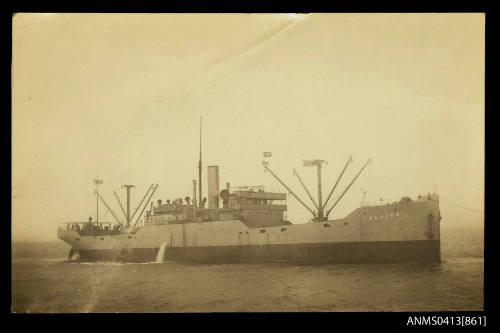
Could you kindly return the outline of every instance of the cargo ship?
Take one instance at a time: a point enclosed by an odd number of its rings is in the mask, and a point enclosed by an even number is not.
[[[114,195],[124,216],[120,219],[97,190],[101,180],[95,180],[96,187],[97,207],[100,199],[117,223],[104,222],[94,221],[60,223],[58,227],[57,237],[71,245],[69,256],[71,260],[139,262],[170,261],[217,263],[263,262],[318,263],[422,262],[440,262],[440,222],[439,197],[435,192],[412,199],[406,196],[393,203],[369,205],[363,204],[341,219],[330,219],[329,215],[369,163],[366,163],[328,209],[327,205],[346,169],[353,160],[350,156],[324,203],[322,196],[321,175],[323,160],[304,161],[304,167],[316,167],[318,179],[318,195],[316,201],[294,168],[294,173],[310,200],[309,206],[270,169],[270,152],[264,152],[263,167],[288,193],[268,192],[261,185],[232,189],[229,183],[221,191],[219,181],[219,166],[207,166],[207,197],[202,198],[201,129],[200,132],[200,152],[198,181],[192,180],[193,190],[192,197],[151,201],[158,185],[152,184],[135,210],[130,215],[130,192],[134,185],[123,185],[127,192],[126,211],[115,191]],[[293,223],[286,218],[287,206],[287,193],[311,213],[311,219],[304,223]]]

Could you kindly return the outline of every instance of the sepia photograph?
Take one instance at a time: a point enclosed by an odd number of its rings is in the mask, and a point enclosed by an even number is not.
[[[15,13],[12,17],[11,112],[12,143],[11,186],[11,313],[158,313],[405,312],[484,311],[485,87],[485,13]]]

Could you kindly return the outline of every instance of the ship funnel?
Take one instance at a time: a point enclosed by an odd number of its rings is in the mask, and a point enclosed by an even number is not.
[[[207,185],[208,191],[208,208],[219,208],[219,167],[217,166],[209,166],[207,167],[208,179]]]

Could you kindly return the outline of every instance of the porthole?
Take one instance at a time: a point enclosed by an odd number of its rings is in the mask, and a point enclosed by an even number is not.
[[[325,222],[324,227],[330,227],[330,224],[326,223]]]

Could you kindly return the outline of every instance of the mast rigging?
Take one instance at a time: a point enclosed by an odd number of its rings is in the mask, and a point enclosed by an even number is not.
[[[139,216],[138,216],[136,221],[133,226],[135,228],[139,221],[144,211],[147,206],[147,204],[145,204]],[[149,202],[154,194],[157,188],[158,188],[158,184],[156,184],[156,185],[153,189],[147,201]]]
[[[117,218],[115,214],[105,201],[99,194],[100,193],[96,192],[97,197],[102,201],[108,210],[119,224],[122,225],[122,222]]]
[[[153,188],[154,184],[151,184],[151,185],[148,189],[143,198],[137,207],[132,215],[131,220],[135,219],[134,218],[134,217],[139,209],[143,203],[145,198],[152,188]],[[147,206],[147,203],[146,204]]]
[[[323,208],[324,210],[330,198],[337,186],[346,169],[347,169],[348,164],[353,161],[352,158],[352,156],[350,156],[343,169],[337,180],[329,194],[324,204],[323,203]]]

